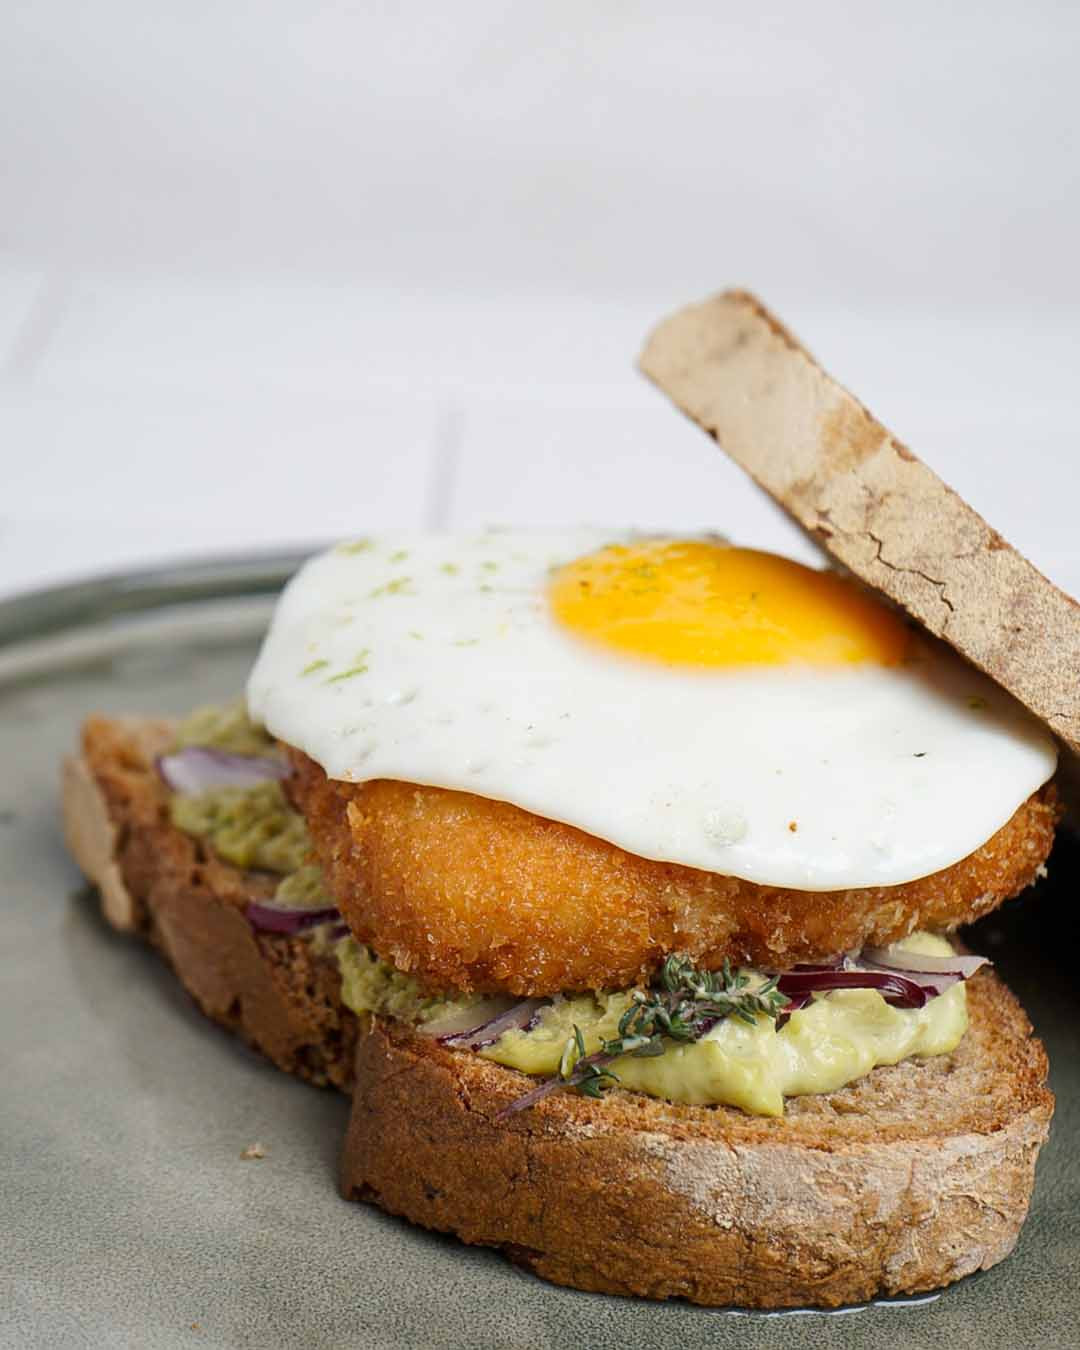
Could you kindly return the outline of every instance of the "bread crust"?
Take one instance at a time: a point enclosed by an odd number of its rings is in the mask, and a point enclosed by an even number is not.
[[[683,309],[661,322],[648,339],[639,361],[641,370],[737,462],[841,563],[901,606],[1014,695],[1053,730],[1073,752],[1080,752],[1080,606],[1040,573],[814,361],[811,355],[754,296],[736,289]]]
[[[674,950],[715,969],[725,960],[776,970],[871,944],[886,945],[922,928],[948,932],[987,913],[1034,881],[1051,848],[1059,810],[1052,784],[1034,793],[994,835],[972,854],[938,873],[901,885],[817,893],[770,887],[679,865],[640,858],[571,826],[538,817],[513,805],[455,791],[386,780],[357,784],[330,780],[313,760],[293,749],[294,777],[289,786],[306,818],[328,882],[358,940],[370,943],[384,958],[435,986],[549,996],[568,989],[628,987],[651,977]]]
[[[552,1282],[599,1292],[743,1307],[836,1306],[873,1297],[930,1290],[996,1263],[1010,1253],[1027,1212],[1038,1150],[1046,1138],[1054,1101],[1046,1086],[1046,1056],[1018,1002],[988,971],[969,983],[971,1028],[953,1055],[881,1068],[837,1093],[790,1099],[784,1119],[751,1118],[732,1108],[677,1106],[618,1090],[599,1102],[563,1092],[505,1120],[497,1114],[536,1081],[468,1053],[449,1051],[397,1024],[375,1021],[358,1040],[353,1110],[340,1169],[342,1193],[475,1244],[491,1245]]]
[[[232,867],[169,823],[168,795],[154,767],[154,758],[171,745],[174,727],[168,720],[89,718],[83,728],[82,753],[64,763],[62,805],[65,836],[76,862],[99,889],[103,914],[114,927],[140,935],[160,951],[203,1013],[238,1036],[282,1069],[315,1083],[349,1090],[357,1019],[340,1002],[340,979],[335,960],[314,954],[308,939],[254,931],[242,911],[250,901],[267,898],[277,886],[276,876]]]

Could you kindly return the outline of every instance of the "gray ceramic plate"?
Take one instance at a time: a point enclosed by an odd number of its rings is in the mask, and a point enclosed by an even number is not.
[[[0,605],[0,887],[3,899],[0,1078],[0,1342],[13,1346],[139,1346],[483,1347],[606,1346],[816,1347],[1067,1346],[1080,1344],[1080,1173],[1075,1150],[1080,1102],[1077,981],[1069,911],[1080,864],[1076,842],[1063,841],[1042,891],[974,930],[971,943],[990,952],[1030,1012],[1050,1051],[1059,1110],[1040,1167],[1031,1216],[1012,1259],[935,1297],[832,1313],[747,1314],[593,1296],[547,1286],[487,1251],[471,1249],[338,1199],[334,1166],[347,1103],[278,1074],[200,1018],[153,953],[105,928],[62,845],[57,822],[57,769],[86,712],[182,712],[196,702],[231,696],[240,687],[277,589],[296,559],[251,560],[128,577],[26,597]],[[267,1150],[262,1161],[242,1161],[240,1152],[256,1141]]]

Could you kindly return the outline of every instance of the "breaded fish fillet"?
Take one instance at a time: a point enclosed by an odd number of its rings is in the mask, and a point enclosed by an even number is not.
[[[307,819],[319,861],[356,938],[435,988],[545,996],[568,990],[629,987],[652,976],[672,951],[687,952],[700,964],[716,968],[726,959],[772,970],[898,939],[917,929],[948,931],[977,918],[1030,885],[1049,852],[1059,812],[1055,791],[1049,784],[1029,798],[985,845],[947,869],[904,885],[812,893],[766,886],[675,864],[644,859],[570,826],[551,821],[506,803],[454,791],[384,779],[356,785],[329,779],[315,762],[294,749],[291,792]]]

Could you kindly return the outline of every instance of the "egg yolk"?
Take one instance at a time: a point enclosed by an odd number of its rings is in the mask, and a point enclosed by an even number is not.
[[[672,665],[706,667],[795,664],[828,666],[863,663],[891,665],[903,660],[910,636],[902,621],[851,581],[835,573],[815,570],[780,556],[705,540],[657,540],[625,545],[613,545],[570,562],[555,573],[550,586],[550,604],[556,620],[573,633],[620,652]]]

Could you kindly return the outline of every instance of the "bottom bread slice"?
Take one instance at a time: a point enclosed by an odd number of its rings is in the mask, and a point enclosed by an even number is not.
[[[69,849],[88,879],[98,887],[103,915],[115,928],[141,935],[161,952],[201,1011],[267,1057],[280,1068],[315,1083],[349,1089],[357,1021],[340,999],[340,977],[335,959],[317,954],[306,938],[254,931],[243,913],[248,903],[270,897],[279,879],[268,874],[232,867],[169,822],[168,794],[156,770],[154,758],[172,745],[175,726],[162,718],[89,718],[83,729],[81,753],[65,761],[62,791],[64,830]]]
[[[1029,1206],[1036,1160],[1053,1112],[1045,1054],[1018,1002],[988,970],[969,982],[970,1029],[953,1054],[879,1069],[837,1093],[789,1099],[783,1119],[752,1118],[734,1109],[678,1106],[617,1090],[600,1102],[563,1092],[508,1118],[499,1114],[536,1081],[466,1052],[448,1050],[398,1024],[377,1021],[362,1030],[358,1039],[353,1107],[341,1169],[342,1193],[474,1244],[493,1245],[548,1280],[586,1290],[743,1307],[835,1306],[884,1295],[930,1290],[1001,1261],[1012,1250]]]

